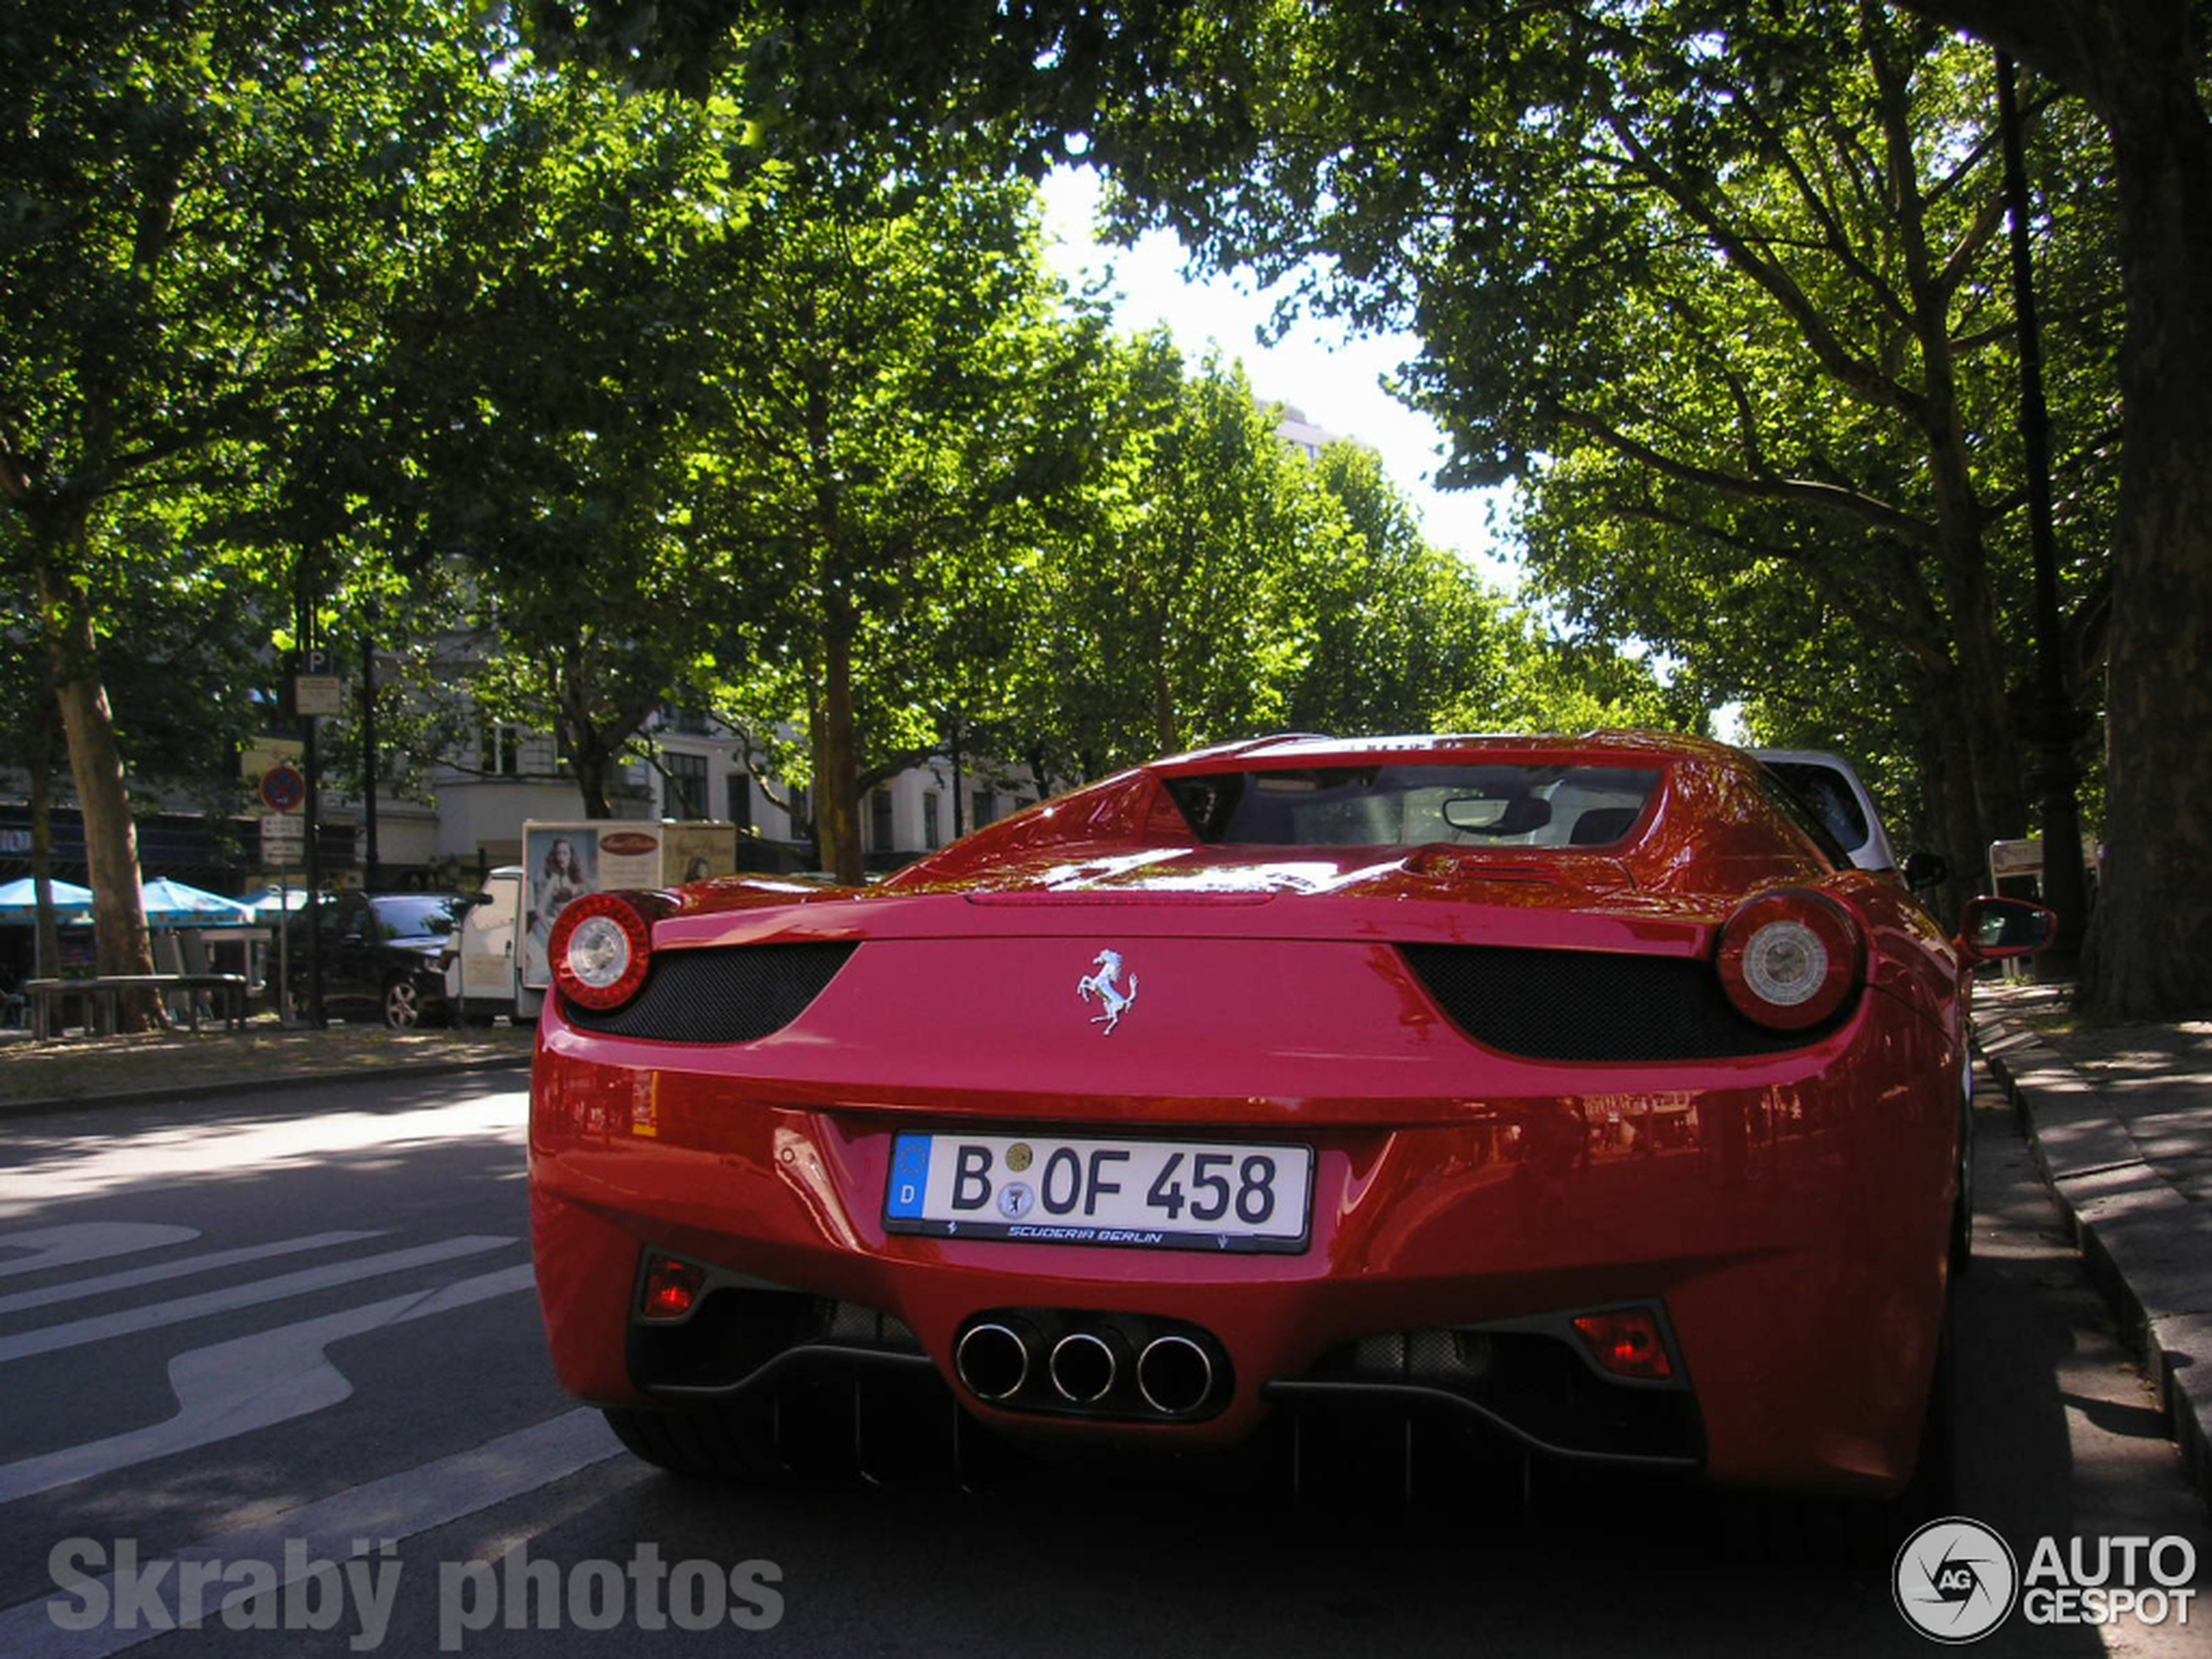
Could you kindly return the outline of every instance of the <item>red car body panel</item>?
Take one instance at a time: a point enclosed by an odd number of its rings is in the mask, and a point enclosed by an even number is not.
[[[960,1393],[978,1418],[1022,1433],[1193,1445],[1236,1441],[1270,1413],[1269,1383],[1306,1376],[1326,1352],[1365,1338],[1635,1302],[1662,1306],[1703,1424],[1702,1470],[1716,1481],[1813,1490],[1890,1492],[1912,1470],[1942,1319],[1961,1135],[1960,961],[1933,923],[1892,879],[1837,867],[1758,792],[1750,761],[1716,745],[1611,733],[1594,739],[1434,739],[1242,745],[1134,771],[987,829],[866,893],[735,878],[669,894],[653,929],[654,955],[712,946],[857,941],[860,946],[797,1019],[765,1038],[726,1046],[636,1040],[585,1028],[548,998],[533,1077],[530,1191],[541,1297],[556,1366],[570,1391],[604,1405],[645,1403],[627,1358],[642,1251],[659,1251],[900,1318],[948,1378],[961,1326],[986,1308],[1043,1306],[1184,1321],[1213,1333],[1233,1366],[1234,1395],[1203,1422],[1094,1421],[1014,1413]],[[1845,907],[1865,935],[1865,988],[1844,1018],[1798,1049],[1682,1060],[1560,1061],[1496,1052],[1462,1033],[1400,949],[1426,944],[1641,954],[1710,963],[1727,918],[1749,894],[1813,887]],[[1310,1239],[1302,1253],[1229,1254],[918,1236],[886,1230],[893,1135],[964,1126],[1301,1144],[1314,1148]],[[1177,776],[1398,759],[1656,766],[1662,775],[1635,828],[1604,849],[1202,846],[1165,788]],[[1103,1035],[1073,988],[1102,944],[1124,953],[1143,986],[1128,1023]]]

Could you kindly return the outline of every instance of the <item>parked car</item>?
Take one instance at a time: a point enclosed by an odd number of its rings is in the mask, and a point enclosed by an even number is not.
[[[316,908],[321,944],[321,978],[324,1011],[327,1016],[357,1022],[381,1018],[388,1027],[402,1030],[444,1022],[448,1016],[443,960],[455,943],[455,928],[471,899],[458,893],[425,892],[374,894],[346,890],[324,895]],[[302,908],[289,918],[288,1001],[295,1011],[305,1009],[309,990],[308,913]]]
[[[1873,1500],[1939,1488],[1949,1280],[1966,1256],[1960,978],[1977,958],[2034,948],[2044,912],[1979,899],[1955,941],[1892,878],[1858,867],[1798,798],[1741,750],[1640,732],[1572,738],[1275,739],[1226,745],[1137,768],[983,829],[864,891],[759,880],[579,898],[559,918],[533,1080],[530,1185],[540,1296],[557,1372],[643,1458],[690,1474],[758,1479],[792,1458],[791,1425],[867,1386],[940,1389],[1000,1433],[1109,1447],[1193,1448],[1243,1442],[1279,1413],[1359,1412],[1486,1436],[1532,1458]]]

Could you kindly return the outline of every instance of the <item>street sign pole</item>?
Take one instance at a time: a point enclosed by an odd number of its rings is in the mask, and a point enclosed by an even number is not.
[[[288,1029],[294,1026],[294,1015],[289,994],[289,912],[288,864],[279,864],[280,913],[278,932],[280,964],[277,1003],[280,1025]]]
[[[280,1022],[288,1029],[300,1023],[293,1012],[289,971],[289,872],[304,858],[304,823],[294,813],[304,799],[305,785],[301,773],[286,765],[273,769],[263,779],[261,794],[269,812],[260,819],[261,865],[277,871],[280,914],[278,939],[278,1002]]]
[[[312,715],[303,718],[305,734],[304,755],[306,780],[305,813],[308,971],[307,1023],[320,1029],[325,1025],[319,906],[320,881],[318,820],[319,796],[319,770],[316,738],[317,718]]]

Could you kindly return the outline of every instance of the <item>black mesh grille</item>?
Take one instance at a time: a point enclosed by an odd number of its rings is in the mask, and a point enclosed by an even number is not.
[[[1848,1008],[1824,1026],[1797,1032],[1771,1031],[1743,1017],[1729,1002],[1714,967],[1701,960],[1572,950],[1406,945],[1401,953],[1447,1015],[1471,1038],[1497,1050],[1528,1058],[1564,1061],[1678,1061],[1780,1052],[1815,1042],[1847,1016]]]
[[[631,1001],[612,1011],[594,1011],[564,1000],[564,1013],[581,1029],[612,1035],[669,1042],[732,1043],[759,1040],[786,1027],[810,1006],[858,947],[848,943],[812,943],[678,949],[656,953],[644,988]]]

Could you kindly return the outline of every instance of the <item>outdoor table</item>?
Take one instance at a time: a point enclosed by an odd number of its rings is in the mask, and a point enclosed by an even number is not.
[[[199,992],[213,993],[229,1029],[244,1028],[247,982],[245,976],[233,974],[154,974],[36,979],[25,981],[21,989],[30,1003],[33,1039],[43,1039],[57,1034],[63,1028],[58,1015],[66,999],[74,996],[84,999],[87,1028],[101,1035],[112,1035],[117,1027],[118,1001],[126,990],[152,990],[166,997],[171,993],[185,993],[185,1022],[196,1033],[200,1028]]]

